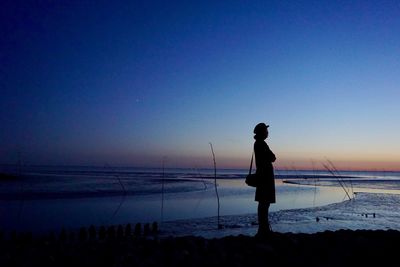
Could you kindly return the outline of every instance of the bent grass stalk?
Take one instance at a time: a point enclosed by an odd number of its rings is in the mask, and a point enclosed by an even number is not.
[[[328,159],[327,160],[328,162],[336,173],[339,174],[339,178],[340,177],[340,173],[339,171],[333,163],[333,162]],[[350,179],[349,178],[350,187],[353,198],[354,197],[354,193],[352,180]],[[346,186],[347,188],[348,186],[345,184],[343,179],[342,178],[343,185],[344,183]]]
[[[338,176],[335,172],[335,170],[331,168],[331,167],[326,164],[322,163],[322,164],[327,171],[335,178],[336,178],[342,188],[346,194],[349,200],[351,200],[351,198],[348,192],[344,183],[343,181],[342,183],[340,176]]]

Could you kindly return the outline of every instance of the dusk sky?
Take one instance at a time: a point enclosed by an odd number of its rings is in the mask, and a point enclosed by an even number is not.
[[[25,164],[56,165],[100,165],[161,167],[164,156],[167,167],[213,167],[209,141],[214,146],[218,168],[248,168],[252,151],[254,126],[260,121],[270,125],[270,137],[266,141],[277,156],[276,168],[322,168],[321,163],[329,159],[342,169],[368,169],[387,170],[400,169],[400,1],[358,1],[130,1],[1,1],[0,16],[0,164],[16,164],[19,158]]]

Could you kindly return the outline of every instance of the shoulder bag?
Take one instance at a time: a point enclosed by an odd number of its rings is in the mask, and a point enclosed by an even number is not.
[[[256,173],[250,173],[252,172],[252,168],[254,152],[253,151],[252,159],[251,157],[251,162],[250,166],[249,173],[246,177],[245,182],[248,186],[255,187],[257,187],[258,182],[258,178]]]

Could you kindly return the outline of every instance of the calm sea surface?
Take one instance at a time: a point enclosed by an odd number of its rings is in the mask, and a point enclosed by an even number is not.
[[[1,172],[20,173],[20,177],[0,179],[0,229],[4,231],[17,230],[38,232],[53,230],[57,231],[63,228],[78,228],[82,226],[135,223],[160,222],[175,220],[216,216],[218,211],[218,201],[215,188],[214,171],[205,169],[154,169],[94,167],[24,167],[22,171],[3,166]],[[386,192],[395,193],[400,192],[400,172],[348,172],[336,171],[332,173],[327,171],[282,171],[276,170],[277,203],[271,206],[271,211],[313,207],[340,202],[353,196],[353,192]],[[254,201],[254,189],[243,183],[247,170],[217,170],[217,185],[220,209],[220,215],[238,215],[256,213],[258,203]]]

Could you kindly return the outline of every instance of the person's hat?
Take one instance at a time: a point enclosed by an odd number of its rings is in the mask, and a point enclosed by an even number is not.
[[[253,134],[256,134],[262,131],[263,131],[269,127],[269,125],[267,125],[264,123],[260,123],[256,125],[253,132],[255,133]]]

